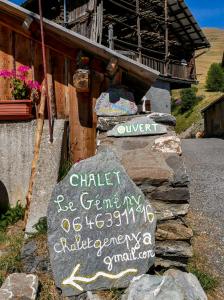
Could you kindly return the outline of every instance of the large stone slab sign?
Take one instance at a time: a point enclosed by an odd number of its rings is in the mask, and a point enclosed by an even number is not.
[[[74,165],[64,179],[54,189],[48,209],[48,241],[52,268],[57,287],[61,288],[65,296],[74,296],[86,291],[115,288],[122,288],[127,287],[133,277],[147,272],[154,262],[155,233],[156,221],[154,213],[150,204],[145,198],[142,192],[129,177],[113,152],[106,150],[93,157],[82,161]]]
[[[97,116],[117,116],[132,115],[136,114],[138,109],[135,103],[133,94],[123,88],[111,88],[106,92],[101,94],[99,98],[97,100],[95,109],[96,111]]]
[[[127,122],[120,124],[116,125],[113,129],[107,132],[107,136],[121,137],[130,136],[135,136],[154,135],[158,135],[167,133],[167,130],[166,126],[157,123],[150,118],[148,117],[136,117],[131,120]]]

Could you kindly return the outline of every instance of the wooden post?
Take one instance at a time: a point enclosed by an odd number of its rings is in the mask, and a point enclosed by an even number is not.
[[[31,173],[29,181],[29,186],[28,191],[26,197],[26,207],[25,211],[24,222],[25,226],[26,226],[28,218],[30,207],[32,195],[34,180],[35,180],[37,164],[39,156],[40,146],[44,123],[44,116],[46,100],[46,89],[44,84],[42,83],[41,99],[39,109],[37,123],[35,134],[34,150],[34,154],[31,166]]]
[[[168,20],[168,4],[167,0],[165,0],[165,57],[164,74],[166,75],[168,74],[169,62],[169,37]]]
[[[139,57],[138,59],[141,64],[142,60],[142,47],[141,32],[140,17],[140,13],[139,0],[136,0],[136,5],[137,21],[137,27],[138,43],[138,49]]]

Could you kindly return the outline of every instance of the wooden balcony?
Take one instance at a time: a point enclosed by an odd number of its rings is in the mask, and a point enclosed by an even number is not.
[[[166,64],[164,60],[161,60],[144,55],[142,55],[142,64],[143,64],[153,69],[158,71],[164,76],[175,79],[190,81],[195,81],[197,80],[196,76],[196,72],[195,65],[191,64],[187,64],[185,65],[180,63],[182,62],[179,61],[171,60]],[[127,51],[121,51],[121,54],[122,53],[130,58],[137,61],[138,57],[135,53],[131,53]]]

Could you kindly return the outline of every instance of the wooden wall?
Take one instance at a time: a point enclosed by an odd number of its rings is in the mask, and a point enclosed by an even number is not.
[[[52,99],[52,110],[55,118],[61,118],[70,120],[70,136],[72,140],[70,141],[72,157],[72,161],[76,161],[91,156],[95,153],[95,136],[96,126],[94,120],[93,105],[94,97],[99,95],[92,95],[92,91],[84,96],[77,94],[73,84],[73,78],[76,68],[76,57],[79,49],[73,49],[59,41],[55,38],[46,34],[45,38],[46,42],[47,65],[49,88],[49,93]],[[7,24],[4,20],[0,20],[0,69],[14,69],[20,65],[26,65],[32,68],[29,74],[29,77],[40,82],[44,79],[40,36],[34,38],[30,32],[26,33],[18,24],[13,25],[13,20],[9,20],[11,24]],[[10,99],[10,84],[8,80],[0,78],[0,99]]]
[[[206,110],[204,114],[205,128],[205,135],[208,137],[224,137],[224,97],[223,100],[218,102]]]

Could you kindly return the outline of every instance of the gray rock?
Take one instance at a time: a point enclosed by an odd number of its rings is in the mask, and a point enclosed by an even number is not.
[[[52,268],[57,287],[61,288],[65,296],[78,295],[85,291],[127,287],[132,277],[147,272],[154,262],[154,245],[156,221],[153,210],[141,191],[128,176],[125,170],[112,151],[106,150],[89,159],[81,161],[73,166],[66,177],[55,187],[48,209],[48,241]]]
[[[177,285],[181,287],[185,294],[185,299],[188,300],[207,300],[207,297],[198,280],[196,276],[191,273],[182,272],[179,270],[169,269],[171,270],[166,271],[164,275],[166,275],[172,277],[175,281]]]
[[[167,186],[160,186],[153,192],[151,194],[152,199],[156,200],[169,201],[175,203],[185,203],[189,202],[190,198],[190,193],[188,188],[186,187],[179,187],[175,188]]]
[[[176,118],[170,114],[164,113],[160,113],[154,112],[148,115],[148,117],[149,117],[155,121],[155,122],[160,123],[171,126],[176,126]]]
[[[188,186],[190,180],[188,174],[187,175],[187,170],[185,166],[182,158],[176,155],[170,155],[166,160],[166,161],[169,166],[174,172],[173,178],[171,181],[172,186],[177,187],[183,187]]]
[[[165,276],[142,275],[144,276],[134,278],[131,283],[129,287],[124,294],[121,299],[124,300],[185,300],[184,295],[180,287],[176,284],[174,278],[167,276]]]
[[[97,99],[95,111],[96,111],[97,116],[116,116],[129,115],[133,115],[137,113],[138,109],[135,103],[133,94],[123,88],[111,88],[106,92],[101,94],[99,98]]]
[[[21,253],[21,259],[23,266],[23,270],[28,273],[45,272],[51,272],[51,270],[50,261],[48,256],[39,256],[37,253],[37,246],[35,240],[29,240],[23,247]]]
[[[36,275],[30,274],[19,273],[16,273],[9,275],[3,284],[0,290],[0,299],[3,300],[18,299],[35,300],[37,296],[38,284],[38,278]]]
[[[157,225],[156,238],[156,240],[189,240],[193,237],[193,233],[192,229],[185,225],[182,221],[178,220],[168,220],[170,221],[161,222],[163,223]]]
[[[179,138],[177,136],[173,135],[172,136],[168,136],[162,137],[156,139],[153,146],[152,145],[152,150],[158,151],[164,153],[172,153],[180,155],[182,154],[181,142]]]
[[[155,262],[155,269],[157,269],[157,267],[160,271],[162,267],[162,269],[176,268],[184,270],[186,270],[188,264],[182,261],[183,260],[179,261],[177,259],[173,260],[171,260],[159,257],[156,257]]]
[[[154,135],[158,135],[167,133],[167,128],[163,125],[156,123],[151,119],[147,117],[137,117],[125,123],[120,124],[116,125],[113,129],[107,132],[107,136],[121,137],[128,136],[137,136]]]
[[[189,258],[193,256],[193,250],[192,246],[188,243],[184,241],[158,241],[156,244],[156,254],[157,256],[170,257],[176,257]]]
[[[154,200],[155,201],[151,201],[152,206],[154,207],[157,218],[158,221],[167,220],[173,219],[179,216],[184,216],[188,213],[189,209],[189,204],[184,204],[168,203],[164,201],[160,201]]]

